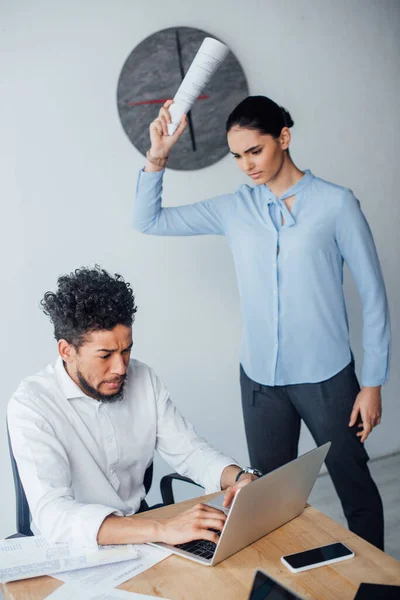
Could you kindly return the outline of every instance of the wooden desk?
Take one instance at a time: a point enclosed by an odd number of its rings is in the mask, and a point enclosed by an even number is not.
[[[382,583],[400,586],[400,562],[377,549],[309,505],[300,516],[214,567],[207,567],[174,555],[121,585],[119,589],[177,600],[247,600],[255,568],[261,568],[276,579],[308,599],[323,600],[353,600],[360,582]],[[282,555],[300,551],[337,541],[344,541],[356,554],[354,559],[296,574],[287,570],[279,560]],[[42,577],[13,583],[2,586],[6,600],[41,600],[58,587],[60,582],[50,577]],[[138,515],[134,518],[149,518],[156,514],[161,517],[172,516],[200,501],[194,499]],[[216,494],[202,498],[209,499]]]

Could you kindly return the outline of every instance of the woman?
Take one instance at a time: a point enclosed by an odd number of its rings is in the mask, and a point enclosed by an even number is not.
[[[151,145],[145,168],[139,175],[133,225],[142,232],[159,235],[219,234],[228,236],[236,268],[244,322],[244,337],[241,355],[241,391],[246,435],[252,466],[265,473],[296,457],[302,418],[319,446],[330,439],[332,444],[326,463],[352,531],[383,549],[383,513],[381,499],[367,467],[368,456],[363,443],[381,418],[381,385],[387,380],[390,336],[388,310],[384,284],[372,235],[358,202],[351,191],[323,180],[295,166],[289,152],[293,120],[287,111],[267,97],[247,97],[233,110],[226,123],[228,144],[237,164],[255,183],[255,187],[243,185],[236,192],[194,204],[175,208],[161,208],[163,174],[169,152],[187,126],[185,116],[174,136],[167,136],[170,100],[161,109],[158,117],[150,126]],[[364,356],[360,389],[354,370],[343,290],[343,259],[349,265],[362,301]]]

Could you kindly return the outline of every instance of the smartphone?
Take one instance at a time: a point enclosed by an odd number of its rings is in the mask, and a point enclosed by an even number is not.
[[[324,546],[293,554],[288,555],[281,557],[281,560],[289,570],[295,573],[326,565],[353,558],[355,556],[353,551],[342,543],[338,542]]]

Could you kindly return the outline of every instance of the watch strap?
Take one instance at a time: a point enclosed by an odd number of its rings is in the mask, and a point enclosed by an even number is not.
[[[239,482],[238,481],[241,476],[241,475],[245,473],[245,470],[243,469],[239,471],[235,478],[235,482]]]

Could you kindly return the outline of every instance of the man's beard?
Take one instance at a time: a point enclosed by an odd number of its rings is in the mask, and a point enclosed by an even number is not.
[[[81,389],[85,392],[85,394],[101,402],[108,403],[112,403],[121,401],[123,399],[125,382],[126,382],[126,374],[121,377],[122,382],[121,386],[117,392],[112,394],[104,394],[100,392],[95,388],[91,386],[78,369],[77,374]]]

